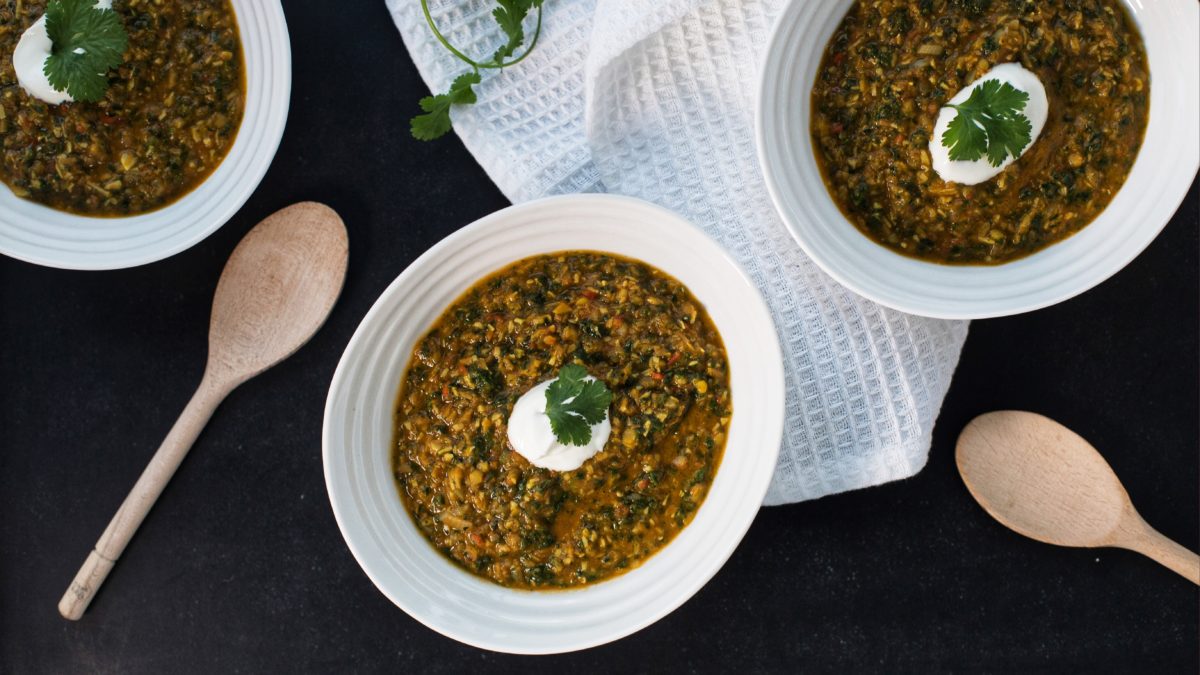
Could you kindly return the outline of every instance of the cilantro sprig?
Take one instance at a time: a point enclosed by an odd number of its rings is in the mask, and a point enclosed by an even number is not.
[[[992,167],[1001,165],[1008,155],[1016,158],[1031,141],[1032,124],[1022,112],[1029,100],[1028,93],[995,79],[989,79],[976,86],[966,101],[960,104],[947,104],[958,112],[942,135],[941,143],[950,149],[949,158],[954,161],[975,161],[986,155]]]
[[[507,40],[486,60],[476,61],[452,45],[438,29],[431,15],[427,0],[421,0],[421,6],[430,29],[437,40],[457,58],[470,66],[471,70],[456,78],[446,93],[423,98],[418,102],[424,113],[413,117],[410,124],[412,135],[419,140],[433,140],[449,132],[452,127],[450,112],[452,106],[476,103],[476,96],[473,86],[481,82],[481,69],[501,69],[515,65],[526,58],[536,45],[541,32],[543,0],[496,0],[497,6],[491,14]],[[518,56],[513,56],[525,43],[524,22],[528,15],[536,9],[536,27],[527,49]]]
[[[567,445],[583,446],[591,440],[591,425],[600,423],[604,420],[612,399],[612,393],[603,382],[593,379],[587,381],[587,371],[581,366],[572,364],[561,367],[557,379],[546,389],[546,413],[550,420],[552,430],[558,440]]]
[[[59,91],[66,91],[75,101],[94,102],[102,98],[108,86],[107,71],[120,65],[129,39],[120,18],[112,9],[96,7],[95,0],[50,0],[46,8],[46,29],[52,43],[51,53],[44,63],[44,71],[52,87]]]

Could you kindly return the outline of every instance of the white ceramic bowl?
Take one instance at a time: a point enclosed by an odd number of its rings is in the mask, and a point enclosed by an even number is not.
[[[810,93],[824,47],[854,0],[832,0],[827,2],[799,1],[789,3],[777,21],[764,64],[758,100],[757,138],[760,161],[775,205],[803,250],[837,281],[865,297],[909,313],[942,318],[981,318],[1026,312],[1068,299],[1101,283],[1137,256],[1165,226],[1186,194],[1200,164],[1200,55],[1200,7],[1195,0],[1125,0],[1141,30],[1151,69],[1150,117],[1144,142],[1128,180],[1103,213],[1079,233],[1026,258],[998,266],[944,266],[904,257],[869,240],[844,218],[826,190],[815,160],[810,135]]]
[[[549,198],[503,209],[462,229],[427,251],[387,288],[355,332],[333,378],[325,413],[323,456],[327,486],[336,519],[350,549],[369,577],[388,598],[426,626],[457,640],[491,650],[527,654],[564,652],[601,644],[625,636],[657,620],[687,600],[720,568],[739,542],[760,506],[775,466],[782,433],[784,394],[780,347],[765,303],[741,269],[705,234],[670,211],[632,198],[602,195],[579,195]],[[679,279],[704,304],[723,338],[730,364],[733,415],[724,457],[708,496],[692,521],[668,546],[629,573],[582,589],[538,592],[508,589],[466,572],[437,553],[417,529],[400,500],[390,467],[393,405],[413,346],[451,302],[481,278],[512,262],[533,255],[566,250],[604,250],[644,261]]]
[[[247,89],[243,121],[231,150],[216,170],[198,187],[175,202],[159,210],[131,217],[103,218],[85,217],[56,210],[17,197],[0,182],[0,253],[37,264],[60,268],[93,270],[125,268],[157,261],[186,249],[204,239],[231,218],[255,190],[274,157],[286,123],[291,89],[291,57],[289,36],[279,0],[231,0],[237,17],[244,56]]]

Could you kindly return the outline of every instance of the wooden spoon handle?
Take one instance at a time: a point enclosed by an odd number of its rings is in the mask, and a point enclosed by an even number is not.
[[[1141,518],[1137,517],[1135,521],[1126,527],[1126,536],[1120,538],[1117,545],[1143,554],[1184,577],[1195,584],[1200,585],[1200,556],[1163,535],[1144,522]]]
[[[164,488],[177,469],[216,408],[232,388],[218,383],[206,373],[198,389],[103,533],[60,601],[58,608],[64,618],[78,621]]]

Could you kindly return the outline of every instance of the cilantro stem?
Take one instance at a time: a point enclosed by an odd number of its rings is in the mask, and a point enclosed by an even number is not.
[[[428,0],[421,0],[421,5],[424,16],[435,38],[451,53],[477,70],[482,68],[495,69],[500,69],[518,64],[530,54],[537,43],[542,25],[542,7],[538,6],[538,10],[535,31],[526,50],[518,57],[506,62],[477,62],[452,45],[448,40],[439,30],[431,14],[428,4]]]

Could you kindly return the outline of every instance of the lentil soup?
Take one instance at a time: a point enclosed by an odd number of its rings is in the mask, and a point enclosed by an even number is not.
[[[218,166],[231,148],[242,120],[245,92],[242,52],[235,14],[229,0],[190,0],[186,2],[159,2],[151,0],[114,0],[113,6],[130,37],[122,65],[109,73],[109,86],[102,101],[51,106],[29,95],[18,85],[10,56],[23,32],[45,12],[46,0],[0,0],[0,54],[6,55],[0,67],[0,178],[16,195],[61,210],[92,216],[127,216],[162,208],[195,188]]]
[[[1100,214],[1123,184],[1139,151],[1148,119],[1149,73],[1144,46],[1131,18],[1117,0],[1067,0],[1049,3],[1019,0],[857,0],[837,28],[824,53],[812,93],[811,133],[817,158],[831,196],[849,220],[869,238],[899,253],[941,263],[995,264],[1020,258],[1079,231]],[[1025,154],[993,179],[973,186],[944,182],[932,169],[927,145],[940,109],[954,94],[998,64],[1016,62],[1036,74],[1046,88],[1050,112],[1041,134]]]
[[[482,280],[452,304],[416,346],[403,379],[396,408],[392,463],[400,495],[419,529],[439,551],[464,568],[504,586],[532,589],[574,587],[609,578],[634,567],[664,546],[693,519],[720,464],[732,411],[727,358],[720,336],[701,305],[679,281],[643,263],[595,252],[569,252],[525,258]],[[510,447],[505,426],[517,398],[571,362],[583,366],[612,390],[611,435],[604,449],[575,471],[557,472],[533,466]]]

